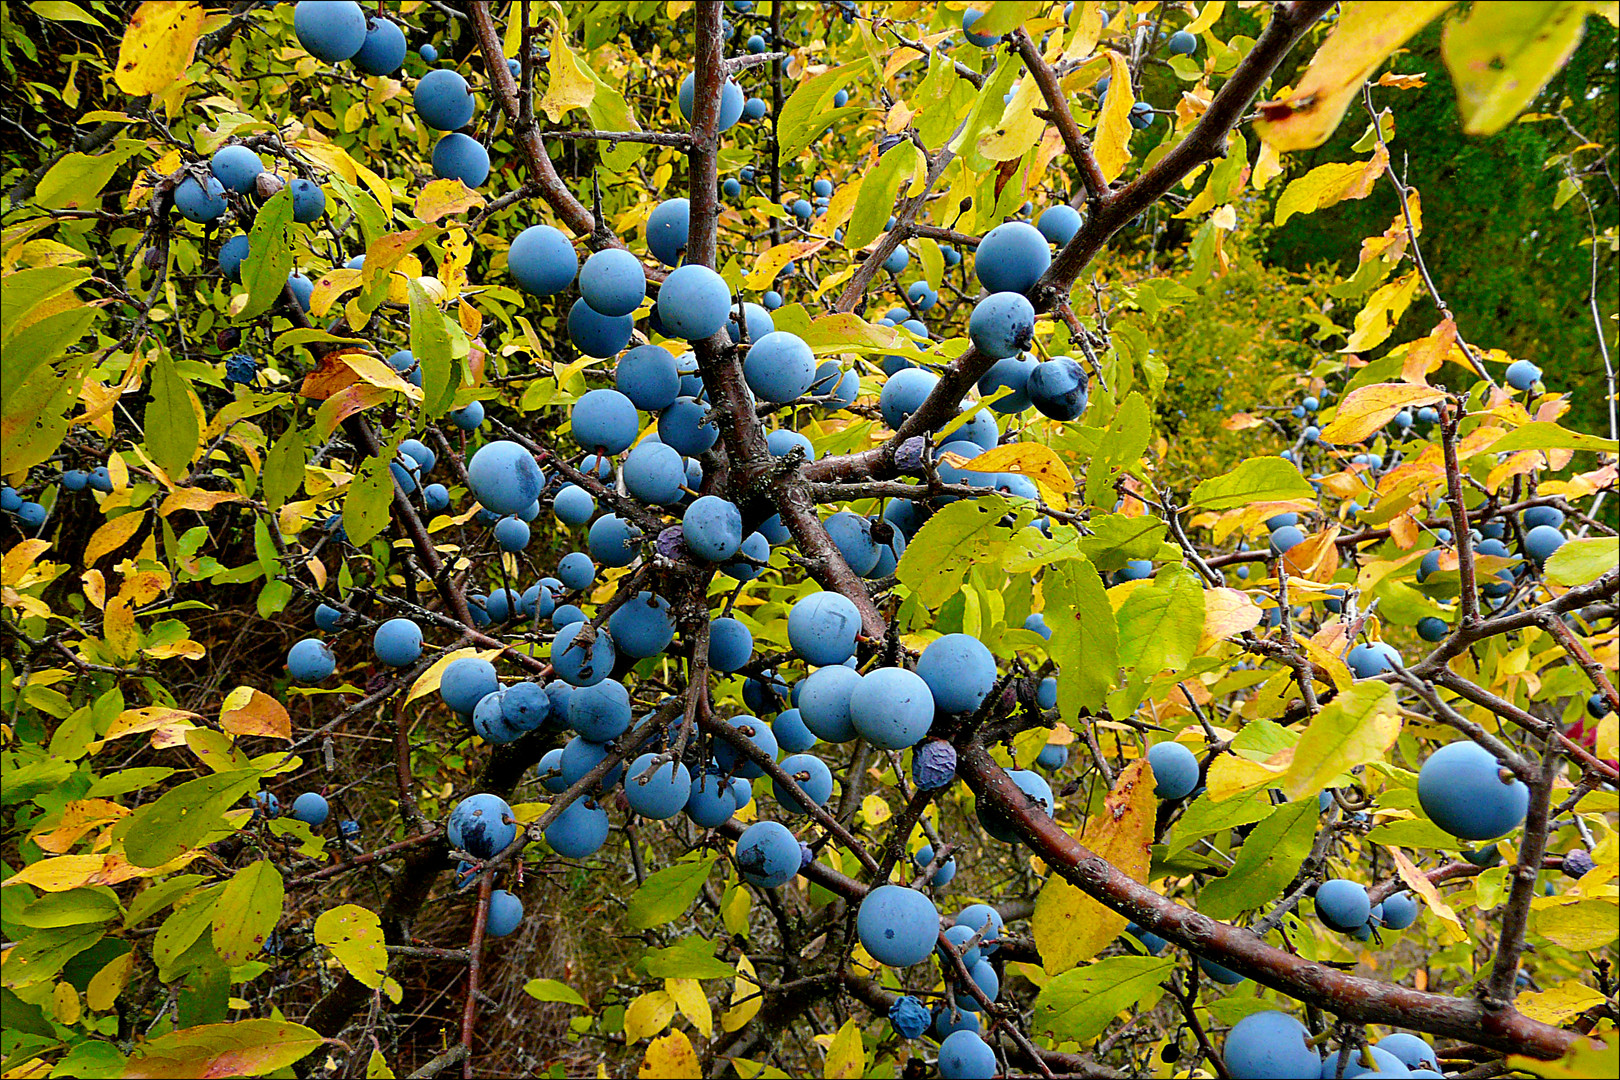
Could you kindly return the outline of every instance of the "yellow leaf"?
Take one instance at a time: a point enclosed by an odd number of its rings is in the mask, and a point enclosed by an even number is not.
[[[879,825],[886,821],[892,816],[892,812],[886,801],[879,794],[871,793],[862,799],[861,812],[867,824],[873,826]]]
[[[1429,910],[1443,922],[1442,937],[1451,943],[1467,940],[1468,934],[1456,913],[1443,899],[1437,888],[1421,870],[1397,847],[1387,847],[1393,859],[1400,877],[1412,891],[1422,898]]]
[[[1233,637],[1257,626],[1262,616],[1262,611],[1245,592],[1228,588],[1216,588],[1205,592],[1205,618],[1201,650],[1217,641]]]
[[[1444,399],[1444,393],[1434,388],[1403,383],[1385,383],[1360,387],[1348,394],[1339,405],[1333,419],[1321,432],[1323,442],[1342,444],[1360,442],[1388,424],[1397,413],[1407,408],[1435,404]]]
[[[193,488],[179,488],[166,497],[159,509],[159,515],[165,517],[177,511],[184,510],[200,511],[212,509],[222,504],[242,500],[243,496],[233,492],[206,491]]]
[[[82,1009],[77,992],[71,984],[63,982],[56,985],[53,992],[53,1013],[57,1022],[70,1026],[78,1022]]]
[[[363,274],[363,270],[344,267],[336,267],[319,276],[314,282],[309,305],[309,313],[316,318],[326,317],[336,299],[344,293],[360,284]]]
[[[1578,981],[1570,980],[1542,992],[1521,992],[1514,1003],[1518,1011],[1531,1019],[1559,1027],[1589,1009],[1604,1004],[1605,998],[1598,991]]]
[[[644,1060],[637,1075],[644,1080],[698,1080],[703,1076],[698,1057],[689,1039],[683,1032],[673,1031],[668,1035],[653,1041],[649,1046]]]
[[[103,635],[108,645],[116,656],[127,659],[135,656],[140,647],[141,640],[130,598],[121,595],[108,604],[103,617]]]
[[[28,885],[52,893],[68,891],[89,884],[106,867],[107,857],[103,855],[67,855],[37,861],[4,881],[3,886]]]
[[[1278,151],[1272,144],[1262,141],[1256,163],[1250,181],[1255,190],[1263,190],[1271,180],[1282,173],[1283,169]]]
[[[680,1011],[705,1038],[711,1037],[713,1028],[712,1011],[706,995],[697,979],[685,978],[664,980],[665,990]]]
[[[738,958],[736,975],[731,997],[732,1005],[722,1016],[722,1029],[727,1032],[735,1031],[747,1025],[761,1009],[763,1001],[760,989],[754,981],[755,971],[747,955]],[[738,893],[747,894],[739,888]]]
[[[1040,890],[1032,920],[1033,933],[1047,974],[1057,975],[1095,956],[1123,930],[1128,920],[1107,908],[1055,873]],[[1146,882],[1157,806],[1151,769],[1145,759],[1134,762],[1118,777],[1101,810],[1090,818],[1079,840],[1130,879]]]
[[[1073,28],[1073,33],[1062,54],[1063,61],[1071,61],[1089,57],[1094,51],[1102,29],[1101,5],[1094,0],[1084,0],[1074,6],[1077,10],[1071,12],[1068,22]]]
[[[1105,98],[1094,143],[1094,149],[1097,162],[1105,180],[1111,181],[1119,176],[1130,159],[1129,142],[1132,129],[1129,120],[1130,109],[1134,103],[1130,74],[1125,57],[1115,50],[1109,50],[1106,55],[1110,66],[1110,85]]]
[[[864,1076],[866,1067],[866,1056],[860,1022],[852,1018],[845,1022],[833,1038],[827,1050],[823,1075],[826,1080],[847,1080]]]
[[[1418,285],[1418,276],[1415,271],[1396,281],[1385,284],[1374,292],[1361,312],[1357,314],[1353,331],[1347,344],[1339,351],[1346,353],[1366,352],[1385,341],[1412,301]]]
[[[1264,140],[1284,152],[1317,147],[1329,137],[1371,73],[1408,38],[1450,6],[1452,0],[1417,0],[1397,5],[1361,0],[1343,5],[1335,29],[1315,55],[1298,86],[1286,98],[1261,104],[1256,126]]]
[[[1025,476],[1034,481],[1046,495],[1047,501],[1059,507],[1067,506],[1067,495],[1074,491],[1075,483],[1072,474],[1058,454],[1048,447],[1037,443],[1012,443],[996,447],[968,461],[963,467],[976,472],[1011,472]]]
[[[553,122],[559,121],[570,109],[588,107],[595,98],[596,85],[568,45],[561,26],[554,26],[549,67],[550,79],[539,106]]]
[[[627,1042],[636,1042],[663,1031],[674,1017],[677,1004],[667,991],[659,990],[643,994],[630,1003],[625,1012],[624,1031]]]
[[[415,204],[415,215],[425,223],[434,223],[447,216],[461,213],[471,208],[483,206],[485,202],[482,196],[470,189],[460,179],[437,179],[427,184],[418,195]]]
[[[1225,10],[1225,0],[1210,0],[1204,6],[1195,19],[1183,29],[1187,32],[1194,34],[1199,34],[1210,28]]]
[[[1006,104],[1000,121],[979,140],[979,150],[988,160],[1001,162],[1019,158],[1035,144],[1046,124],[1045,120],[1035,115],[1036,107],[1044,108],[1043,96],[1035,79],[1027,77],[1018,84],[1011,101]]]
[[[825,239],[812,241],[790,242],[775,245],[756,258],[751,271],[745,276],[744,285],[751,290],[769,289],[777,276],[789,262],[820,250],[829,242]]]
[[[25,574],[39,556],[51,546],[49,541],[41,539],[30,539],[17,544],[0,555],[0,584],[9,587],[17,587]]]
[[[106,555],[116,550],[134,536],[144,521],[146,511],[135,511],[110,520],[99,527],[91,537],[86,546],[83,561],[86,566],[92,565]]]
[[[1613,943],[1620,934],[1620,905],[1610,898],[1583,898],[1564,894],[1552,897],[1539,897],[1532,903],[1534,932],[1565,948],[1576,951],[1595,951]]]
[[[1308,214],[1347,200],[1361,200],[1370,194],[1389,161],[1388,150],[1381,145],[1367,162],[1330,163],[1318,167],[1288,184],[1279,199],[1276,210],[1276,223],[1279,227],[1295,214]]]
[[[1220,755],[1210,766],[1206,777],[1207,791],[1212,802],[1219,802],[1274,783],[1292,761],[1293,751],[1290,747],[1264,763],[1232,755]]]
[[[138,7],[133,15],[121,43],[114,77],[119,89],[132,96],[152,95],[167,87],[182,76],[194,57],[197,42],[206,14],[204,6],[187,0],[148,0]]]
[[[438,659],[414,682],[406,700],[407,704],[437,691],[444,672],[455,659],[471,656],[480,656],[486,659],[492,659],[500,654],[501,650],[488,650],[482,651],[469,647],[451,651]]]
[[[292,731],[290,717],[284,706],[271,696],[251,687],[241,686],[233,690],[223,702],[219,726],[224,733],[234,735],[256,735],[290,740]]]

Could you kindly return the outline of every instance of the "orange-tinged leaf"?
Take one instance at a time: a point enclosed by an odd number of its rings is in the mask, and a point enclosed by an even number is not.
[[[342,356],[345,350],[336,350],[321,357],[315,369],[305,376],[300,387],[301,396],[314,400],[325,400],[357,381],[358,376],[353,368],[343,362]]]
[[[132,96],[151,95],[163,90],[182,76],[193,58],[206,14],[204,6],[187,0],[148,0],[136,9],[122,39],[114,79],[120,90]]]
[[[226,697],[221,709],[220,728],[224,733],[234,735],[254,735],[290,740],[292,732],[291,720],[286,708],[271,696],[251,687],[239,686]]]
[[[1291,571],[1312,581],[1326,582],[1331,579],[1339,565],[1336,541],[1342,529],[1335,524],[1319,532],[1311,534],[1284,554],[1283,563]]]
[[[292,1022],[268,1019],[249,1019],[182,1029],[137,1045],[122,1074],[124,1080],[175,1080],[186,1077],[225,1078],[269,1075],[292,1065],[326,1042],[316,1031]]]
[[[1032,920],[1033,933],[1048,974],[1060,974],[1095,956],[1123,930],[1128,919],[1108,909],[1059,876],[1051,875],[1039,894]],[[1101,810],[1089,819],[1079,840],[1122,873],[1137,881],[1146,881],[1157,805],[1151,768],[1143,758],[1135,762],[1119,775]]]
[[[1447,317],[1426,337],[1411,344],[1403,363],[1402,378],[1405,382],[1427,386],[1427,374],[1438,369],[1450,355],[1456,343],[1457,329],[1454,319]]]
[[[327,399],[317,412],[316,425],[323,437],[330,437],[343,420],[356,413],[391,399],[393,391],[369,384],[355,383],[337,392]]]
[[[362,381],[380,388],[405,395],[415,401],[419,401],[423,393],[422,389],[413,385],[385,362],[370,354],[358,351],[347,351],[342,357],[342,362],[352,370]]]
[[[1409,307],[1416,293],[1419,282],[1418,273],[1414,271],[1401,278],[1383,285],[1376,290],[1355,318],[1352,333],[1340,353],[1362,353],[1383,343]]]
[[[86,566],[92,565],[105,556],[117,550],[133,537],[145,520],[146,512],[142,510],[126,514],[108,521],[99,527],[86,545],[83,561]]]
[[[1417,386],[1406,383],[1386,383],[1360,387],[1346,396],[1337,408],[1334,418],[1321,432],[1322,441],[1338,444],[1358,443],[1389,423],[1397,413],[1406,408],[1437,404],[1445,397],[1444,392],[1427,386]]]
[[[191,721],[203,719],[199,714],[183,710],[159,706],[151,706],[136,709],[126,710],[115,717],[101,742],[105,743],[124,736],[173,727],[178,727],[185,731],[197,725]]]
[[[140,633],[136,625],[132,602],[126,597],[121,595],[108,604],[103,616],[103,636],[115,655],[125,659],[134,658],[140,647]]]
[[[69,802],[64,809],[60,820],[48,830],[37,830],[28,837],[45,852],[58,855],[64,854],[90,830],[115,821],[131,813],[129,809],[107,799],[80,799]]]

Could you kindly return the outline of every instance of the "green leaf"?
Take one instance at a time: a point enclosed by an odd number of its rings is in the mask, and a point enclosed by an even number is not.
[[[238,870],[226,885],[213,911],[212,940],[215,951],[227,967],[238,967],[257,954],[280,919],[284,895],[282,876],[270,861],[260,860]]]
[[[837,91],[849,83],[872,73],[871,61],[864,59],[828,70],[799,83],[783,106],[776,125],[780,160],[787,161],[796,159],[819,134],[845,116],[865,114],[866,109],[853,107],[833,108],[832,103]]]
[[[690,934],[668,948],[648,950],[641,964],[651,978],[687,978],[702,979],[731,978],[737,974],[734,966],[713,956],[713,944],[698,934]]]
[[[863,249],[883,232],[902,186],[913,178],[919,169],[926,169],[926,163],[920,150],[910,140],[903,140],[883,154],[875,168],[863,178],[861,195],[851,215],[843,243],[850,250]]]
[[[362,464],[356,477],[350,484],[343,503],[343,524],[350,541],[359,547],[367,544],[388,525],[390,508],[394,494],[394,482],[390,468],[391,454],[380,454],[368,458]]]
[[[226,809],[259,784],[260,772],[254,769],[225,772],[184,782],[138,809],[121,823],[126,856],[134,866],[157,867],[198,846],[210,833],[227,827],[223,815]]]
[[[188,384],[179,373],[173,360],[166,350],[160,350],[151,367],[150,401],[144,420],[146,443],[153,460],[177,481],[182,479],[187,468],[199,450],[201,435]]]
[[[1507,125],[1529,104],[1574,51],[1580,39],[1586,15],[1595,6],[1581,0],[1474,3],[1467,17],[1446,23],[1440,51],[1456,88],[1464,130],[1470,134],[1493,134]]]
[[[524,984],[524,991],[538,1001],[565,1003],[588,1008],[587,1003],[581,995],[571,987],[557,980],[544,978],[534,978]]]
[[[1550,421],[1532,421],[1518,427],[1482,451],[1493,455],[1525,449],[1551,450],[1563,449],[1613,454],[1620,450],[1620,445],[1615,440],[1570,430]]]
[[[249,254],[241,265],[241,278],[248,292],[248,303],[237,317],[238,322],[255,319],[270,309],[282,295],[294,263],[291,191],[285,188],[270,199],[258,212],[249,237]]]
[[[1318,820],[1315,798],[1286,804],[1259,823],[1240,848],[1235,863],[1225,876],[1209,883],[1198,898],[1199,912],[1212,918],[1224,920],[1277,899],[1293,878],[1312,845]]]
[[[986,36],[1006,34],[1030,19],[1037,17],[1050,5],[1041,0],[999,0],[988,6],[973,27],[973,32],[977,35]]]
[[[1296,466],[1278,457],[1267,456],[1247,459],[1230,472],[1204,480],[1195,487],[1190,506],[1219,512],[1261,502],[1301,500],[1315,501],[1315,491]]]
[[[1090,519],[1091,536],[1082,536],[1078,542],[1079,548],[1101,572],[1121,569],[1129,560],[1161,558],[1168,525],[1161,519],[1149,516],[1131,517],[1115,513]]]
[[[1152,436],[1152,418],[1146,401],[1141,394],[1133,391],[1120,406],[1111,421],[1097,453],[1087,467],[1085,497],[1088,505],[1112,508],[1115,502],[1113,476],[1117,470],[1128,469],[1139,462]]]
[[[228,1023],[209,1024],[171,1032],[138,1045],[122,1076],[127,1080],[179,1080],[186,1077],[238,1077],[270,1075],[295,1063],[326,1042],[319,1033],[303,1025],[275,1019],[249,1019]]]
[[[29,7],[42,18],[53,21],[71,21],[84,23],[102,29],[102,24],[80,6],[67,0],[31,0]]]
[[[278,510],[300,488],[304,477],[307,431],[290,425],[270,448],[266,456],[262,479],[266,503],[272,511]]]
[[[919,529],[904,552],[895,571],[899,580],[910,588],[928,608],[937,608],[959,590],[968,572],[976,565],[997,560],[1011,538],[1011,531],[1000,523],[1011,504],[997,496],[987,496],[974,500],[960,500],[944,507]]]
[[[36,931],[27,935],[5,954],[4,985],[10,988],[21,989],[54,979],[69,961],[92,947],[105,936],[101,924],[77,924]]]
[[[1165,842],[1169,852],[1173,854],[1187,847],[1197,840],[1231,828],[1260,821],[1271,815],[1277,807],[1264,792],[1256,791],[1246,796],[1214,802],[1207,793],[1200,795],[1190,803],[1172,828]]]
[[[375,989],[382,985],[388,959],[379,915],[367,909],[353,904],[345,904],[322,913],[315,922],[314,939],[330,950],[352,977],[369,988]]]
[[[465,332],[441,311],[415,279],[408,281],[410,308],[410,346],[414,357],[421,367],[423,382],[422,410],[425,416],[439,416],[447,409],[459,384],[459,365],[455,362],[469,353]]]
[[[123,912],[115,893],[105,886],[78,887],[63,893],[45,893],[19,912],[8,912],[8,918],[23,926],[39,929],[94,923],[105,923]]]
[[[1052,1034],[1058,1041],[1072,1040],[1084,1043],[1098,1036],[1119,1013],[1129,1008],[1147,1011],[1155,1006],[1166,990],[1162,984],[1176,966],[1176,959],[1139,956],[1117,956],[1071,970],[1050,980],[1039,992],[1033,1006],[1033,1023],[1038,1030]]]
[[[697,860],[679,862],[653,874],[639,887],[629,902],[627,916],[630,925],[637,929],[646,929],[667,923],[686,911],[699,893],[717,856],[711,855]]]
[[[1555,584],[1571,587],[1589,583],[1620,565],[1620,537],[1598,537],[1568,540],[1547,559],[1544,569],[1545,577]]]
[[[1161,568],[1151,583],[1139,585],[1116,612],[1119,631],[1119,662],[1134,671],[1136,676],[1147,678],[1163,670],[1179,671],[1189,663],[1201,638],[1204,621],[1204,592],[1196,577],[1182,566],[1173,564]]]
[[[1081,709],[1098,711],[1113,683],[1117,665],[1117,631],[1115,617],[1099,574],[1089,561],[1082,557],[1055,565],[1047,572],[1043,584],[1046,604],[1044,614],[1052,634],[1050,645],[1051,658],[1058,666],[1058,706],[1063,720],[1072,726],[1079,721]]]

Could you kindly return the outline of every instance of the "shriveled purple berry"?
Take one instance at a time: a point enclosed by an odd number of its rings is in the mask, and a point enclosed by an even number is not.
[[[1583,849],[1576,849],[1565,855],[1562,866],[1564,873],[1575,878],[1579,878],[1590,872],[1594,868],[1595,864],[1590,854]]]
[[[931,790],[947,786],[954,778],[957,762],[957,755],[954,747],[949,743],[939,739],[930,739],[914,749],[912,768],[914,781],[919,788]]]
[[[690,554],[684,542],[684,533],[681,526],[675,525],[664,529],[659,534],[656,540],[656,549],[659,554],[670,559],[680,561],[689,560]]]

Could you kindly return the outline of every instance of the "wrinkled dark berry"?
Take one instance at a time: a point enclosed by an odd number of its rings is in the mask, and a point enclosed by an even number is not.
[[[957,762],[957,753],[952,745],[940,739],[931,739],[918,746],[914,751],[912,769],[914,781],[920,788],[930,790],[947,786],[954,778]]]
[[[1582,849],[1577,849],[1565,855],[1562,867],[1564,873],[1575,878],[1580,878],[1593,869],[1595,865],[1594,861],[1589,853]]]

